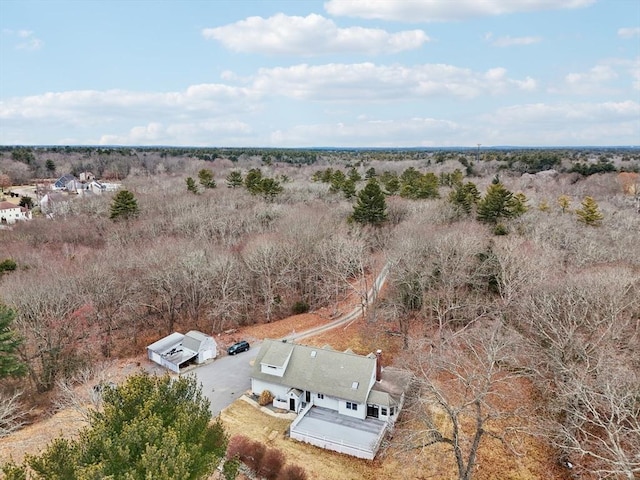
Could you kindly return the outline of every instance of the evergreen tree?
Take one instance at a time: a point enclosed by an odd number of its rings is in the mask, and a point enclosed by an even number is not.
[[[49,159],[48,159],[45,164],[45,167],[47,171],[50,175],[54,175],[56,170],[56,166],[53,160]]]
[[[264,197],[269,200],[280,194],[283,190],[283,188],[279,182],[273,178],[265,177],[260,182],[259,190]]]
[[[120,190],[114,197],[113,201],[112,201],[110,217],[113,220],[117,220],[121,219],[126,220],[136,217],[139,213],[139,209],[137,201],[133,193],[127,190]]]
[[[198,188],[196,184],[194,179],[191,177],[187,177],[186,181],[187,189],[190,192],[194,194],[198,194]]]
[[[581,222],[591,226],[596,226],[600,225],[602,220],[604,216],[601,212],[598,205],[592,197],[588,196],[584,198],[581,204],[581,208],[575,212],[578,217],[578,220]]]
[[[400,181],[397,175],[393,174],[383,176],[385,177],[380,180],[384,186],[387,195],[397,195],[400,189],[401,185]]]
[[[341,189],[346,199],[349,199],[353,198],[356,194],[356,185],[355,181],[351,178],[347,178],[342,185]]]
[[[367,179],[368,180],[377,176],[376,171],[374,167],[370,167],[370,168],[366,170],[365,175],[365,179]]]
[[[557,202],[561,209],[562,213],[566,213],[569,209],[571,202],[571,197],[570,197],[566,195],[562,195],[558,197]]]
[[[449,201],[466,214],[469,215],[480,199],[480,195],[475,184],[472,182],[467,182],[466,184],[457,186],[456,188],[449,193]]]
[[[518,193],[513,196],[512,213],[514,217],[520,216],[525,213],[529,210],[528,200],[525,194],[521,192]]]
[[[215,469],[226,451],[227,437],[220,422],[210,423],[209,401],[203,395],[194,377],[182,377],[175,379],[168,376],[156,377],[144,373],[129,377],[123,385],[112,388],[107,387],[103,392],[104,410],[92,412],[89,425],[76,440],[56,439],[41,455],[27,455],[23,465],[27,465],[41,478],[56,480],[75,480],[94,478],[170,480],[177,479],[194,480],[207,478]],[[9,469],[17,470],[15,465],[8,465]]]
[[[385,197],[378,183],[375,179],[370,179],[367,183],[363,190],[358,193],[356,205],[354,205],[351,219],[356,222],[363,224],[378,225],[382,224],[386,219],[387,215],[386,210],[386,202]]]
[[[493,183],[489,186],[485,195],[478,203],[477,212],[477,219],[485,223],[496,223],[503,218],[511,218],[518,215],[518,202],[514,197],[513,193],[506,189],[499,179],[497,183]]]
[[[216,188],[216,184],[212,170],[208,169],[201,169],[198,174],[199,180],[202,186],[206,189],[211,189]]]
[[[227,175],[226,179],[227,185],[230,188],[236,188],[242,186],[244,182],[241,172],[237,170],[233,170]]]
[[[252,195],[256,195],[261,192],[261,183],[263,178],[262,173],[258,168],[254,168],[249,170],[245,178],[244,183],[246,188]]]
[[[340,170],[335,170],[332,175],[330,181],[330,186],[329,191],[332,193],[337,193],[341,191],[344,183],[347,179],[346,175]]]
[[[23,341],[18,335],[16,331],[12,330],[12,324],[15,317],[15,311],[0,303],[0,380],[9,377],[19,377],[26,374],[26,365],[18,358],[18,350]]]
[[[352,181],[354,184],[361,180],[362,180],[362,178],[358,171],[354,166],[350,170],[348,175],[348,179]]]
[[[26,195],[22,195],[19,204],[20,207],[31,209],[33,208],[33,200],[30,196]]]

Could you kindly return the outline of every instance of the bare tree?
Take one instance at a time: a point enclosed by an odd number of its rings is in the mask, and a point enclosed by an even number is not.
[[[65,277],[64,271],[56,271],[52,267],[40,269],[35,282],[31,273],[16,272],[11,283],[4,284],[3,291],[6,301],[16,312],[15,327],[27,339],[21,349],[21,355],[28,367],[30,377],[39,392],[51,389],[60,375],[64,376],[75,369],[81,361],[78,355],[83,337],[87,335],[86,318],[78,311],[84,302],[75,278],[71,275]],[[60,280],[61,275],[65,281]]]
[[[10,393],[2,391],[0,391],[0,438],[4,437],[21,428],[25,423],[24,419],[28,412],[24,408],[21,402],[22,392],[16,390]]]
[[[447,335],[442,341],[423,345],[416,357],[413,367],[419,387],[411,406],[407,409],[412,418],[419,426],[408,433],[408,438],[402,438],[404,448],[424,449],[437,443],[449,445],[460,480],[470,480],[473,476],[479,448],[484,437],[489,436],[500,440],[508,450],[513,451],[513,441],[520,426],[517,420],[524,412],[509,400],[518,391],[517,378],[521,376],[516,366],[515,348],[519,340],[515,333],[496,322],[487,329],[476,327],[454,334]]]
[[[572,464],[586,472],[598,472],[597,479],[605,476],[634,478],[639,466],[638,393],[640,365],[637,360],[637,352],[640,347],[640,325],[637,320],[637,309],[640,304],[640,277],[631,268],[601,268],[561,278],[558,282],[539,287],[522,305],[520,326],[533,346],[537,362],[532,365],[541,389],[548,392],[549,404],[543,430],[560,450],[571,459]]]
[[[281,241],[274,237],[267,236],[255,239],[245,247],[242,256],[244,263],[253,276],[253,281],[259,302],[263,304],[265,318],[268,323],[272,320],[274,309],[282,303],[282,297],[290,282],[290,275],[293,270],[292,260]]]

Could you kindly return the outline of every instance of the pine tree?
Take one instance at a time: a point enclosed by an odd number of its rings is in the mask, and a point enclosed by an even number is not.
[[[177,478],[191,480],[208,478],[222,459],[227,445],[227,437],[221,422],[210,423],[209,400],[204,396],[194,377],[182,377],[175,379],[168,376],[158,377],[143,373],[129,377],[124,384],[102,391],[104,408],[91,414],[89,427],[82,431],[77,440],[57,439],[39,456],[27,455],[24,462],[42,478],[55,479],[98,478],[173,480]]]
[[[596,226],[600,225],[602,220],[604,216],[601,212],[598,205],[592,197],[588,196],[584,198],[581,204],[582,208],[579,209],[575,212],[578,217],[578,220],[581,222],[591,226]]]
[[[266,200],[271,200],[282,192],[283,188],[280,183],[276,180],[269,177],[264,177],[260,182],[259,186],[259,190]]]
[[[139,208],[135,196],[129,190],[120,190],[115,196],[112,203],[110,217],[113,220],[117,220],[121,219],[126,220],[136,217],[139,213]]]
[[[477,212],[477,219],[482,222],[496,224],[501,218],[512,218],[519,215],[520,210],[518,207],[518,200],[514,198],[513,193],[506,189],[496,176],[494,180],[498,179],[497,183],[493,183],[489,186],[485,195],[478,203]]]
[[[12,328],[12,323],[15,318],[15,312],[11,309],[4,305],[0,304],[0,379],[23,376],[26,372],[26,366],[17,356],[18,350],[23,341]]]
[[[387,218],[385,197],[378,183],[375,179],[370,179],[362,191],[358,192],[356,205],[354,205],[351,219],[356,222],[363,224],[378,225],[382,224]]]
[[[198,188],[196,184],[194,179],[191,177],[187,177],[186,182],[187,187],[187,191],[188,191],[194,194],[198,194]]]
[[[214,179],[214,173],[209,169],[201,169],[198,173],[199,180],[202,186],[206,189],[211,189],[216,188],[216,183]]]
[[[570,197],[566,195],[562,195],[558,197],[557,202],[560,207],[562,211],[562,213],[566,213],[569,209],[571,202],[571,197]]]
[[[56,166],[53,160],[49,159],[48,159],[45,164],[45,167],[48,173],[52,175],[55,174],[56,168]]]
[[[449,193],[449,201],[466,214],[470,214],[480,199],[480,195],[475,184],[472,182],[468,182],[463,185],[461,184]]]
[[[237,170],[233,170],[227,175],[226,179],[227,185],[230,188],[236,188],[242,186],[244,181],[241,172]]]
[[[249,170],[244,180],[244,184],[247,189],[252,195],[256,195],[261,192],[261,183],[263,178],[262,173],[258,168],[254,168]]]

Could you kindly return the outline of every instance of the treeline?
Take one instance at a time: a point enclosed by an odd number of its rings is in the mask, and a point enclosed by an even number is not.
[[[108,147],[58,146],[43,147],[5,146],[0,148],[0,175],[7,175],[13,185],[27,183],[39,178],[47,178],[68,173],[78,176],[81,172],[90,171],[99,178],[120,180],[132,174],[184,173],[190,160],[196,159],[208,162],[222,160],[234,163],[253,162],[262,165],[285,164],[297,166],[320,164],[341,165],[360,167],[367,166],[372,162],[386,162],[417,161],[426,166],[443,164],[447,162],[459,162],[465,169],[466,175],[472,175],[474,165],[493,164],[497,170],[508,170],[520,173],[535,173],[553,168],[562,172],[575,172],[585,175],[613,171],[640,171],[640,153],[636,148],[517,149],[495,148],[473,149],[315,149],[164,147]]]

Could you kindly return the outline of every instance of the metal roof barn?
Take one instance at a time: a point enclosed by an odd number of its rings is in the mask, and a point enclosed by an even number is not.
[[[155,342],[147,347],[148,355],[150,360],[178,374],[182,368],[193,361],[198,364],[202,363],[217,356],[217,345],[215,341],[212,337],[197,331],[190,331],[185,335],[175,332]]]

